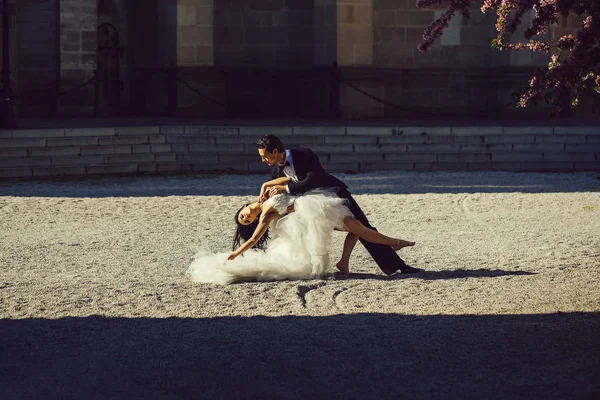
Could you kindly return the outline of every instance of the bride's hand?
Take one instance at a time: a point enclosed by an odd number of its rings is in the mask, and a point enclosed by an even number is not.
[[[232,254],[231,252],[227,258],[227,260],[234,260],[237,256],[238,255],[234,252],[232,252]]]

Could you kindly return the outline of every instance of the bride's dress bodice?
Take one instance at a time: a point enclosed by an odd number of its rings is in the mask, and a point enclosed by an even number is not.
[[[270,198],[265,202],[270,204],[279,214],[283,216],[283,215],[287,214],[288,207],[294,203],[294,197],[287,193],[281,193]]]
[[[270,224],[269,231],[269,241],[266,251],[254,249],[248,250],[234,260],[226,261],[229,252],[217,253],[202,251],[196,254],[192,263],[187,271],[187,275],[194,281],[207,283],[228,284],[242,280],[257,280],[261,281],[291,279],[307,279],[321,277],[329,267],[329,247],[333,230],[344,226],[343,219],[352,215],[346,204],[346,200],[339,198],[331,191],[315,191],[299,196],[292,196],[286,193],[277,195],[267,200],[270,204],[282,217]],[[294,204],[294,212],[288,212],[288,207]]]

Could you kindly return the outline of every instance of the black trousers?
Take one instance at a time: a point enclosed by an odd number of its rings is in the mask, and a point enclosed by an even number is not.
[[[377,264],[382,271],[386,274],[392,274],[399,270],[404,270],[407,265],[398,255],[396,251],[392,247],[380,244],[372,243],[360,238],[360,241]],[[354,217],[358,220],[365,226],[371,229],[376,230],[369,222],[365,214],[347,189],[337,191],[340,198],[347,199],[349,203],[348,206]]]

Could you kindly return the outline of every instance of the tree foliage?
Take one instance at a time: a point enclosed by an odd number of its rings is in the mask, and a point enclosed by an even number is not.
[[[519,104],[523,107],[541,102],[554,105],[557,114],[567,114],[571,105],[578,105],[582,94],[587,91],[594,90],[596,94],[600,93],[600,0],[416,0],[417,8],[423,8],[447,4],[446,11],[424,30],[423,41],[419,46],[419,50],[424,51],[430,48],[448,26],[449,22],[458,12],[468,19],[472,10],[478,5],[483,13],[497,13],[496,29],[498,34],[490,46],[499,50],[532,51],[549,53],[550,59],[549,66],[534,73],[527,88],[521,93]],[[566,18],[570,15],[579,17],[582,24],[571,33],[558,38],[553,41],[549,39],[549,27],[559,23],[560,18]],[[525,40],[517,43],[511,43],[510,38],[522,22],[523,16],[531,10],[535,13],[531,24],[525,31]]]

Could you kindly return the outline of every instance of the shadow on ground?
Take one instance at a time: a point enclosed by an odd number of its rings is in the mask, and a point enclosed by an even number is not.
[[[370,194],[485,193],[547,193],[600,191],[600,176],[596,173],[528,173],[498,172],[418,172],[397,171],[393,172],[375,172],[360,174],[334,174],[349,186],[354,195]],[[174,196],[257,196],[262,183],[270,179],[269,170],[265,165],[265,174],[247,174],[243,175],[225,174],[120,177],[56,180],[0,182],[0,196],[49,197],[87,197]]]
[[[0,385],[5,398],[26,397],[52,399],[152,398],[157,399],[198,398],[256,399],[273,398],[305,399],[310,398],[376,399],[421,398],[499,399],[593,399],[600,391],[600,313],[560,313],[539,315],[423,316],[379,314],[360,314],[323,317],[249,317],[134,319],[92,316],[84,318],[0,320]]]
[[[453,279],[476,278],[491,278],[505,276],[535,275],[536,273],[524,271],[510,271],[497,269],[495,270],[484,269],[472,270],[459,269],[455,270],[433,271],[423,271],[416,274],[401,274],[401,273],[385,276],[387,275],[364,273],[351,273],[347,279],[355,279],[366,280],[370,279],[379,280],[386,280],[407,279],[412,278],[426,280],[440,280]],[[335,278],[339,278],[339,274],[337,274]]]

